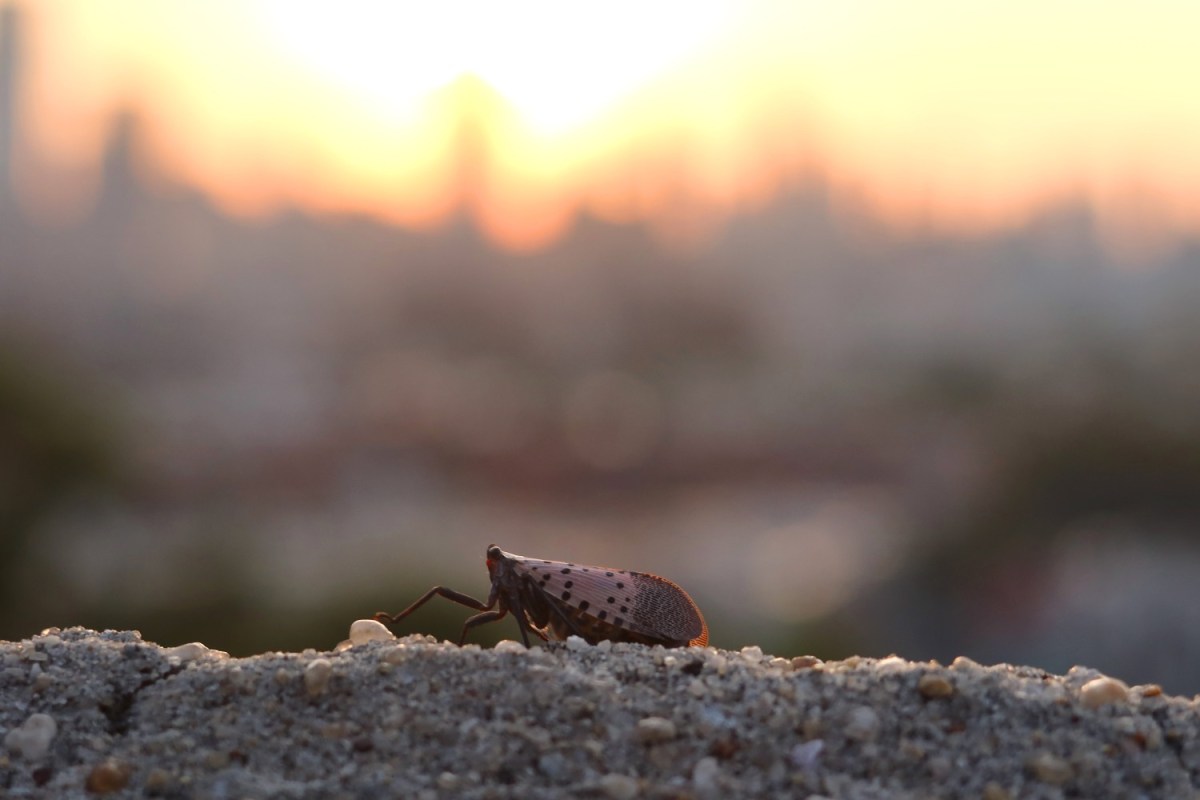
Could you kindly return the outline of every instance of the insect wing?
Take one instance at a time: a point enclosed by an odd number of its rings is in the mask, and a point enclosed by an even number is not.
[[[633,632],[649,638],[701,646],[707,643],[707,627],[696,605],[683,589],[667,579],[647,573],[513,556],[514,569],[529,575],[546,595],[608,626]]]

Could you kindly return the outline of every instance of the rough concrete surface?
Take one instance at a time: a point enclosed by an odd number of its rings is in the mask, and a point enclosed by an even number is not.
[[[51,630],[21,642],[0,642],[0,797],[333,798],[714,798],[737,797],[860,798],[1200,798],[1200,706],[1193,700],[1165,695],[1155,686],[1130,687],[1080,667],[1061,677],[1030,668],[957,661],[949,666],[890,658],[822,662],[815,658],[776,659],[752,647],[738,652],[571,641],[527,650],[509,641],[490,651],[416,636],[395,640],[371,623],[357,623],[349,642],[330,652],[270,653],[238,660],[196,644],[164,649],[129,631]]]

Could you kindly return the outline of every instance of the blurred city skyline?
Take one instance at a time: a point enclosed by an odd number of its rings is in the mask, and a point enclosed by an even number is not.
[[[16,93],[18,163],[14,174],[24,207],[39,220],[80,212],[94,198],[99,161],[113,118],[127,112],[140,118],[139,170],[163,190],[175,184],[202,190],[227,214],[261,216],[294,207],[317,213],[355,213],[425,231],[468,213],[492,242],[520,250],[543,247],[566,234],[579,213],[614,223],[646,223],[663,242],[702,245],[731,218],[761,208],[814,178],[827,186],[833,204],[858,209],[907,231],[973,234],[1017,228],[1061,205],[1084,204],[1094,211],[1103,242],[1128,260],[1145,261],[1200,229],[1199,100],[1188,83],[1200,64],[1188,37],[1199,12],[1176,0],[1100,8],[1020,1],[962,7],[945,1],[860,0],[833,10],[814,3],[753,2],[611,7],[586,13],[547,3],[426,5],[355,0],[333,13],[320,3],[220,2],[185,6],[130,0],[98,6],[77,0],[8,3],[22,12],[26,46]]]
[[[446,203],[427,197],[429,221],[401,224],[366,207],[310,205],[291,195],[272,213],[248,214],[206,181],[191,181],[164,162],[154,109],[131,94],[112,108],[97,105],[92,198],[60,218],[29,202],[30,181],[56,192],[84,173],[42,160],[26,119],[47,96],[31,70],[52,18],[11,3],[0,17],[0,179],[0,240],[0,568],[0,635],[19,636],[44,625],[126,625],[235,650],[329,645],[351,618],[398,607],[432,581],[484,594],[483,548],[494,541],[513,552],[660,572],[684,584],[708,615],[715,645],[873,655],[1022,660],[1062,670],[1077,658],[1132,680],[1161,680],[1170,691],[1200,686],[1200,663],[1189,577],[1200,564],[1192,535],[1200,493],[1197,361],[1200,357],[1200,240],[1183,225],[1153,247],[1114,246],[1111,209],[1084,190],[1026,208],[1009,225],[904,225],[827,170],[781,175],[771,191],[712,209],[684,203],[677,224],[705,231],[685,247],[651,214],[603,215],[593,205],[566,206],[534,249],[498,234],[476,197],[494,155],[475,109],[509,104],[480,76],[453,80],[437,134],[452,176]],[[277,639],[248,641],[255,621],[271,620]],[[451,635],[461,620],[431,611]]]

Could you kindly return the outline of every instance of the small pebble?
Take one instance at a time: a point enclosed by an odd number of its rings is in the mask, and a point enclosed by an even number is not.
[[[460,786],[461,780],[459,776],[449,771],[445,771],[440,773],[436,780],[437,787],[445,791],[454,790]]]
[[[851,711],[844,729],[846,736],[857,741],[868,741],[874,739],[880,730],[880,720],[876,711],[868,706],[858,706]]]
[[[523,653],[528,650],[522,643],[512,640],[502,640],[495,645],[494,650],[500,653]]]
[[[714,798],[718,796],[720,791],[717,779],[720,773],[720,767],[716,759],[710,756],[700,759],[693,768],[692,777],[692,785],[698,797],[703,798]]]
[[[928,758],[926,762],[926,768],[931,778],[939,782],[945,780],[949,775],[953,768],[952,762],[948,757],[943,754],[937,754]]]
[[[106,759],[93,767],[85,780],[85,789],[89,792],[99,794],[115,792],[125,788],[133,771],[132,765],[115,759]]]
[[[807,669],[824,664],[822,659],[809,655],[795,656],[791,660],[792,669]]]
[[[610,800],[632,800],[638,795],[639,789],[637,780],[629,776],[620,774],[607,774],[599,780],[600,788]]]
[[[1073,778],[1073,769],[1067,761],[1050,753],[1040,752],[1031,757],[1026,763],[1027,768],[1038,780],[1051,785],[1061,785]]]
[[[165,792],[171,786],[172,780],[171,774],[164,769],[157,767],[150,770],[145,779],[143,787],[147,792],[152,794]]]
[[[22,725],[9,731],[6,735],[4,741],[6,749],[30,761],[41,759],[46,755],[57,732],[57,724],[51,716],[43,713],[36,713],[28,717]]]
[[[307,693],[311,698],[323,694],[326,690],[332,674],[332,664],[328,659],[318,658],[309,662],[305,668],[304,675],[304,681]]]
[[[590,645],[585,640],[578,636],[574,635],[571,635],[567,637],[565,644],[568,650],[575,652],[578,652],[590,649]]]
[[[187,663],[202,657],[211,652],[207,646],[199,642],[193,642],[181,645],[163,650],[163,654],[169,659],[174,659],[181,663]]]
[[[349,630],[349,641],[355,646],[374,641],[388,641],[396,638],[386,626],[374,619],[359,619],[352,623]]]
[[[401,664],[408,660],[411,656],[408,646],[402,645],[397,645],[385,651],[381,658],[386,663],[393,666]]]
[[[635,737],[637,741],[644,743],[654,743],[668,741],[675,738],[677,734],[676,726],[672,721],[661,717],[653,716],[638,720]]]
[[[1002,786],[995,782],[990,782],[983,788],[983,800],[1011,800],[1011,794]]]
[[[566,760],[562,754],[558,752],[549,752],[539,756],[537,763],[538,771],[549,778],[554,779],[560,778],[565,772],[567,765]]]
[[[1106,705],[1125,702],[1128,698],[1128,687],[1122,681],[1108,677],[1099,677],[1089,681],[1080,688],[1080,698],[1083,705],[1088,708],[1093,709]]]
[[[927,698],[938,698],[947,697],[953,695],[955,690],[953,685],[944,677],[940,675],[932,673],[928,673],[921,676],[918,682],[917,688],[921,695]]]
[[[797,744],[791,749],[790,756],[793,765],[804,770],[812,770],[816,768],[820,756],[824,748],[824,741],[820,739],[814,739]]]

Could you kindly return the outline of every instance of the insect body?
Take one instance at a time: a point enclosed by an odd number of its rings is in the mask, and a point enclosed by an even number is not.
[[[648,573],[529,558],[505,552],[492,544],[485,555],[492,586],[486,603],[442,586],[435,586],[407,608],[397,614],[375,613],[375,620],[392,625],[408,616],[436,595],[482,612],[466,620],[459,641],[460,646],[471,628],[514,614],[524,643],[528,648],[530,632],[544,640],[565,638],[574,634],[593,644],[603,640],[661,645],[668,647],[707,645],[708,631],[702,614],[687,593],[673,582]]]

